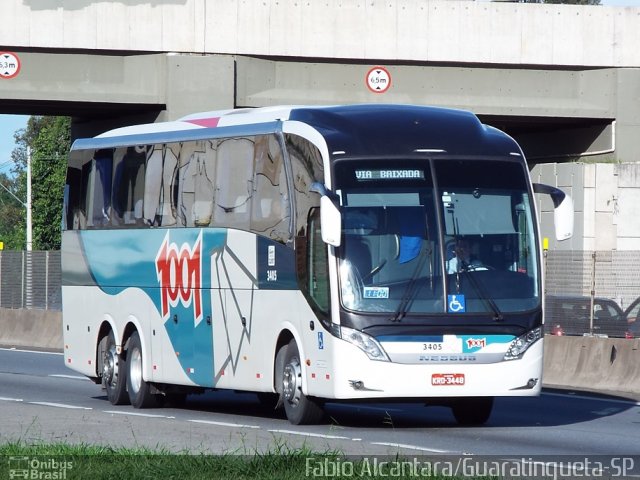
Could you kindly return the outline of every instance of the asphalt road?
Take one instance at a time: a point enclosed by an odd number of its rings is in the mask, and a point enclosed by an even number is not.
[[[396,454],[411,455],[452,454],[519,456],[542,455],[640,455],[640,403],[630,399],[596,396],[583,393],[545,390],[539,398],[497,398],[490,421],[482,427],[459,427],[448,408],[409,404],[327,404],[330,422],[324,425],[293,426],[279,413],[263,408],[252,393],[214,392],[188,398],[184,407],[135,410],[129,406],[112,406],[101,388],[64,367],[62,354],[0,349],[0,444],[8,441],[86,443],[114,446],[141,447],[175,452],[252,454],[305,445],[317,451],[337,450],[345,454],[370,455]]]

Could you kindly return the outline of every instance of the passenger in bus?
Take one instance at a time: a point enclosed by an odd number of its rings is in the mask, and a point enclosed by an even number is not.
[[[482,266],[482,262],[473,256],[471,245],[468,239],[464,238],[458,238],[455,245],[454,256],[447,263],[447,270],[448,274],[453,274],[462,271],[480,269],[484,269]]]

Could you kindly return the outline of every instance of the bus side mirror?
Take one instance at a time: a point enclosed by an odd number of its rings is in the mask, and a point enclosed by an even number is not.
[[[559,241],[571,238],[573,234],[574,222],[574,209],[573,202],[570,196],[565,195],[565,197],[559,205],[554,208],[554,219],[556,238]]]
[[[339,209],[335,203],[327,196],[322,196],[320,203],[321,235],[324,242],[330,245],[337,247],[341,245],[341,214]]]
[[[342,229],[341,213],[339,207],[334,200],[335,194],[326,189],[324,185],[318,182],[314,182],[311,186],[310,191],[321,194],[320,205],[321,234],[323,242],[336,247],[340,246]]]
[[[550,195],[554,205],[554,221],[556,240],[561,241],[571,238],[573,234],[574,220],[574,209],[571,197],[558,188],[543,184],[533,183],[533,189],[535,193],[542,193]]]

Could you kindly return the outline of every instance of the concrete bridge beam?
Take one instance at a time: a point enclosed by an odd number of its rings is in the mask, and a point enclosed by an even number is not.
[[[6,113],[22,113],[46,115],[68,115],[74,118],[74,136],[91,136],[122,125],[175,119],[195,111],[234,107],[234,58],[226,55],[153,54],[131,55],[100,55],[69,53],[25,52],[20,54],[22,68],[18,76],[0,83],[1,112]]]

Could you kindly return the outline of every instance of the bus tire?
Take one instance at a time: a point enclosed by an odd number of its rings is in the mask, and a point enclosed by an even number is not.
[[[487,422],[491,414],[494,401],[494,397],[470,397],[457,399],[452,405],[452,413],[459,424],[464,425],[481,425]]]
[[[302,370],[302,366],[298,349],[295,340],[291,340],[287,346],[284,356],[284,362],[282,374],[282,388],[283,400],[286,416],[290,423],[297,425],[318,423],[324,418],[324,412],[320,402],[317,400],[306,396],[302,391],[302,383],[303,379]]]
[[[143,378],[143,356],[140,338],[138,332],[134,332],[129,339],[127,351],[127,363],[128,367],[127,376],[127,386],[128,394],[131,405],[135,408],[147,408],[156,406],[158,401],[157,395],[151,394],[151,386]]]
[[[115,338],[112,330],[107,337],[102,364],[102,383],[106,391],[109,402],[113,405],[125,405],[129,403],[126,384],[127,363],[124,355],[117,353]]]

